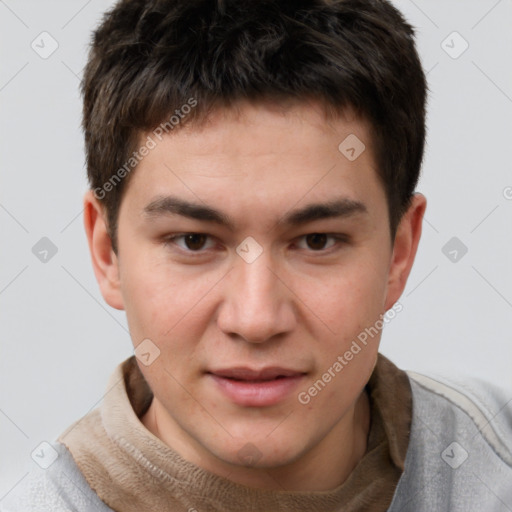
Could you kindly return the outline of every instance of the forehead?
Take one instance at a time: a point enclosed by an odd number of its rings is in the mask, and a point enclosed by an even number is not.
[[[222,153],[232,155],[238,152],[248,157],[254,154],[260,154],[263,150],[285,156],[288,151],[297,152],[303,142],[308,142],[308,146],[316,146],[316,150],[326,150],[328,145],[332,147],[333,138],[342,140],[349,135],[355,135],[363,142],[368,152],[372,152],[371,130],[369,121],[357,115],[353,108],[347,107],[341,112],[334,114],[322,102],[316,101],[301,102],[290,100],[283,103],[272,101],[256,102],[240,101],[228,108],[216,108],[206,117],[188,123],[185,116],[183,125],[163,140],[169,141],[173,137],[179,136],[180,142],[184,147],[200,140],[194,149],[196,155],[202,151],[210,153],[215,149],[222,150]],[[312,153],[312,158],[318,158],[318,153]]]
[[[299,104],[291,106],[251,104],[246,103],[233,108],[217,110],[199,125],[193,122],[171,133],[158,137],[151,132],[143,134],[142,141],[151,136],[156,146],[139,163],[127,194],[140,212],[147,210],[148,204],[166,195],[179,196],[195,203],[201,202],[216,206],[217,210],[232,210],[232,214],[249,210],[256,211],[263,206],[281,212],[301,203],[338,199],[341,193],[349,200],[372,203],[383,191],[379,189],[368,124],[349,110],[344,115],[334,119],[327,118],[322,107],[314,104]]]

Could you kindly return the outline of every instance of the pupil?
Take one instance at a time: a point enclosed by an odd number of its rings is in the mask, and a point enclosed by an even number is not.
[[[307,235],[307,241],[310,248],[315,249],[320,249],[324,248],[327,239],[327,235],[325,234],[314,233],[314,234]]]
[[[185,237],[186,246],[190,249],[193,250],[197,250],[201,248],[204,244],[206,236],[202,234],[190,234]]]

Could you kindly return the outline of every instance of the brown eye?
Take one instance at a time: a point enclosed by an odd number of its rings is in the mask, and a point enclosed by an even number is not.
[[[306,241],[309,248],[315,250],[320,250],[324,249],[328,239],[328,235],[323,233],[313,233],[306,236]]]
[[[191,250],[194,251],[202,249],[208,237],[207,235],[201,234],[194,233],[188,234],[183,236],[186,247]]]
[[[330,249],[332,253],[336,248],[340,249],[349,242],[349,237],[344,234],[315,233],[311,233],[301,236],[297,244],[300,249],[310,252],[316,252],[320,254],[318,255],[327,254]]]
[[[164,247],[173,250],[177,250],[189,255],[199,256],[207,253],[208,250],[215,247],[215,243],[210,235],[201,233],[181,233],[183,234],[163,236],[162,240]]]

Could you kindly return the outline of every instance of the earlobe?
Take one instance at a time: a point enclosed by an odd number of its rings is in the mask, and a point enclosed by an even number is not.
[[[396,302],[402,294],[407,282],[408,277],[412,268],[421,236],[423,218],[426,208],[426,197],[419,193],[415,193],[412,199],[411,205],[403,217],[397,229],[393,249],[389,274],[385,307],[386,310],[390,309]]]
[[[112,248],[111,238],[108,233],[105,214],[102,206],[90,189],[84,196],[84,224],[92,261],[93,269],[103,297],[110,306],[116,309],[124,309],[120,283],[118,259]]]

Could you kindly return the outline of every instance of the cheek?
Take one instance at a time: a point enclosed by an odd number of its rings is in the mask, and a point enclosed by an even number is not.
[[[190,347],[195,339],[200,339],[200,334],[205,325],[205,319],[211,310],[214,285],[219,280],[216,275],[186,271],[174,268],[169,264],[154,263],[141,261],[126,263],[122,277],[122,290],[130,331],[135,345],[145,338],[151,339],[162,349],[172,343],[173,351],[181,351],[180,345]]]
[[[142,265],[125,266],[122,278],[122,290],[127,318],[134,343],[137,343],[136,337],[160,338],[164,332],[172,327],[172,318],[181,312],[177,310],[176,295],[178,283],[168,280],[156,269],[149,271]]]
[[[357,265],[341,267],[314,279],[307,285],[307,293],[304,293],[304,303],[309,307],[311,314],[318,318],[331,335],[337,336],[338,342],[352,336],[377,320],[384,309],[386,285],[386,276],[382,269],[377,269],[376,265]]]

